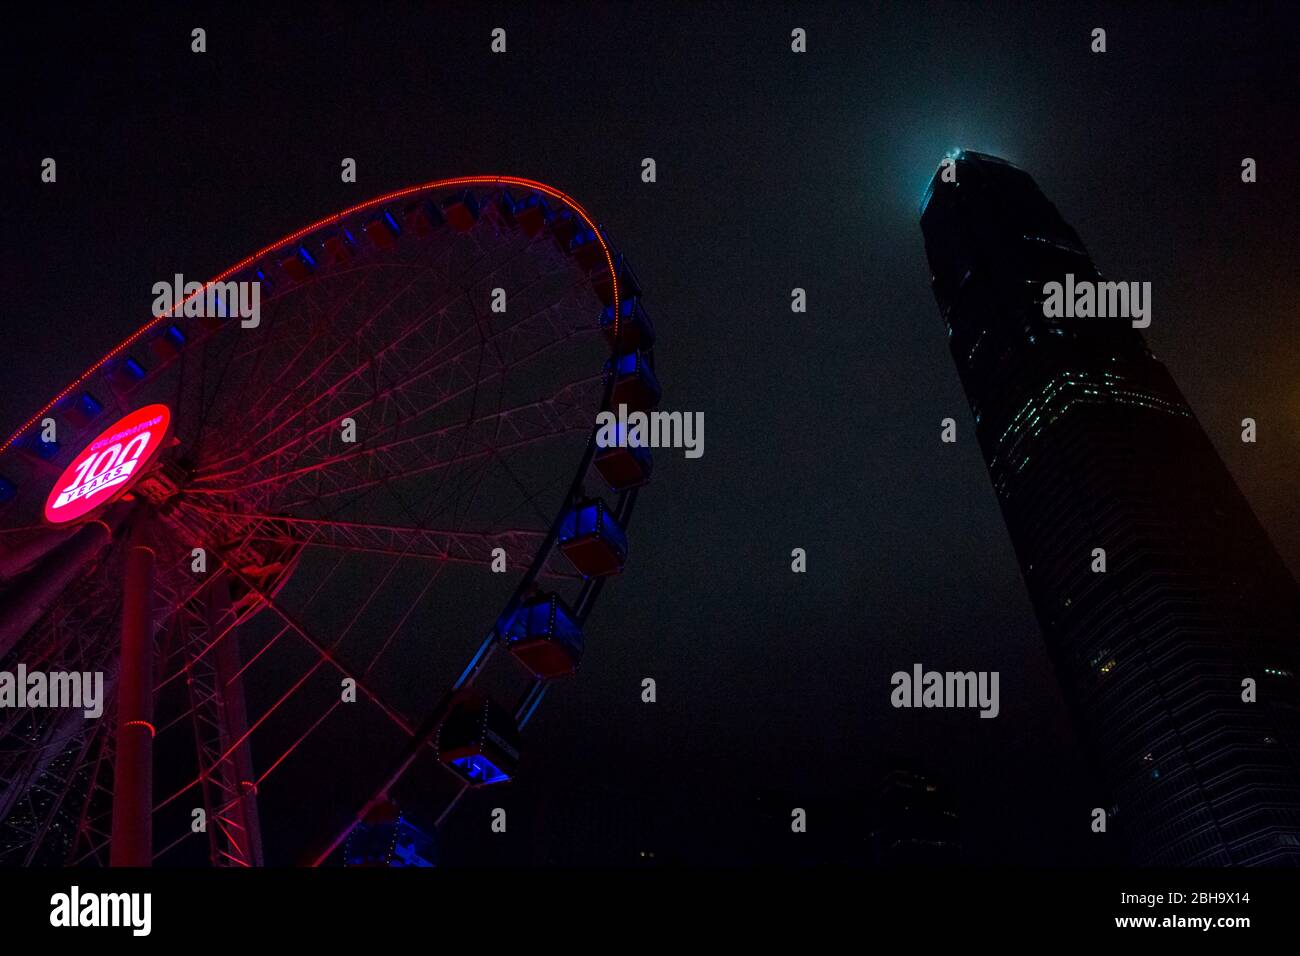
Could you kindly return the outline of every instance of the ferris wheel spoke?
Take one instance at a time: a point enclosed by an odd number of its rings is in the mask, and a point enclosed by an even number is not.
[[[320,657],[310,665],[306,671],[254,722],[248,727],[246,731],[215,759],[214,766],[228,759],[235,749],[245,743],[257,729],[261,726],[319,670],[327,664],[325,657]],[[205,774],[201,773],[176,790],[169,796],[154,805],[155,815],[186,793],[202,785]]]
[[[480,418],[471,423],[477,431],[491,433],[500,425],[506,441],[482,448],[490,436],[472,440],[474,451],[459,455],[458,433],[465,424],[449,425],[375,445],[361,444],[354,449],[227,487],[209,487],[199,484],[186,488],[185,496],[259,498],[272,508],[290,510],[311,500],[349,493],[383,481],[388,476],[410,476],[449,467],[487,455],[527,445],[538,440],[572,432],[591,432],[592,424],[590,413],[571,401],[566,393],[590,384],[594,379],[571,386],[552,398],[518,405]],[[307,455],[300,454],[284,460],[285,465],[302,461]],[[300,489],[307,498],[293,497]]]
[[[320,391],[298,411],[242,445],[240,454],[224,458],[225,465],[242,458],[242,463],[221,470],[221,463],[211,462],[195,472],[200,482],[242,473],[271,458],[291,456],[299,446],[333,436],[341,419],[360,415],[380,400],[409,398],[410,403],[404,410],[407,418],[427,415],[481,383],[466,365],[467,358],[483,354],[485,342],[507,334],[511,336],[510,344],[499,348],[497,368],[485,381],[501,379],[510,369],[540,358],[545,352],[588,330],[566,328],[554,313],[553,307],[546,307],[450,356],[442,352],[430,355],[408,368],[397,369],[384,389],[355,389],[361,367],[372,369],[375,363],[364,361],[349,365],[339,381]],[[287,428],[309,412],[314,412],[318,423],[295,434],[283,434]],[[279,437],[279,442],[258,456],[255,450]],[[534,320],[542,320],[546,325],[536,333],[529,332]],[[531,345],[531,350],[516,355],[517,344]],[[320,406],[327,401],[339,404],[327,411]],[[400,415],[392,427],[406,419]],[[321,381],[331,380],[322,373]]]
[[[460,363],[443,366],[444,377],[429,391],[417,391],[411,382],[401,388],[391,388],[376,392],[337,394],[332,397],[357,399],[356,404],[337,410],[336,414],[296,436],[287,437],[283,443],[255,458],[221,472],[202,470],[194,477],[197,486],[242,475],[264,463],[296,458],[303,453],[303,446],[330,444],[336,439],[337,422],[345,418],[359,415],[372,408],[375,403],[399,394],[409,393],[412,398],[421,397],[427,404],[406,406],[402,414],[370,431],[369,439],[380,438],[422,418],[427,418],[448,404],[473,393],[483,384],[468,367]],[[502,380],[510,370],[504,366],[488,376],[488,380]],[[537,358],[540,351],[525,358]]]
[[[263,609],[261,603],[254,603],[238,610],[233,606],[220,616],[213,626],[206,629],[203,643],[196,652],[191,647],[188,651],[188,657],[181,667],[160,681],[155,687],[156,694],[173,682],[187,674],[192,662],[204,660],[223,640],[235,640],[238,627],[256,617]],[[325,591],[331,579],[343,564],[346,554],[341,551],[336,561],[318,580],[303,602],[303,610],[309,609]],[[242,665],[231,678],[231,682],[238,679],[252,664],[255,660],[289,630],[285,627],[265,644],[256,654]],[[235,619],[228,625],[223,622],[233,615]],[[200,589],[211,586],[211,582],[204,582]],[[216,575],[225,573],[224,567],[217,570]],[[217,632],[215,636],[210,635],[213,630]],[[191,600],[197,595],[190,594]],[[159,734],[165,729],[160,727]]]
[[[356,495],[385,485],[397,474],[409,478],[448,468],[454,465],[486,460],[495,454],[531,445],[544,438],[590,432],[589,426],[583,424],[531,434],[514,441],[467,453],[456,459],[446,460],[429,460],[430,456],[425,456],[425,460],[379,463],[385,467],[365,469],[355,468],[347,475],[316,472],[316,484],[300,488],[304,496],[280,502],[280,506],[286,508],[300,507],[312,502],[320,502],[344,495]]]
[[[301,734],[259,774],[251,784],[252,792],[258,792],[273,772],[279,768],[325,721],[341,704],[341,700],[336,700]],[[224,816],[237,808],[243,798],[242,793],[224,797],[226,802],[215,804],[214,814],[227,837],[233,836],[227,827],[239,825]],[[192,829],[187,828],[183,833],[155,853],[154,860],[156,862],[181,845],[190,840],[195,835]],[[220,851],[234,864],[242,866],[250,866],[248,862],[224,851]],[[187,790],[198,784],[197,779],[187,786]]]
[[[290,359],[276,363],[279,367],[255,399],[244,406],[235,423],[235,432],[242,434],[267,433],[265,425],[288,403],[316,381],[322,379],[330,363],[341,359],[349,347],[357,342],[367,327],[378,319],[389,305],[407,292],[417,282],[416,277],[392,295],[390,302],[372,311],[364,325],[347,334],[339,333],[335,327],[336,318],[367,292],[379,274],[371,268],[350,273],[348,277],[358,279],[346,293],[323,308],[316,298],[326,298],[320,287],[315,284],[293,293],[294,297],[286,306],[288,314],[275,313],[276,325],[297,324],[314,326],[310,331],[303,329],[300,344],[264,336],[254,348],[257,358],[250,381],[255,379],[267,356],[274,351],[285,351],[285,345],[298,345]],[[315,365],[299,372],[299,360],[318,361]],[[256,421],[246,424],[247,415],[261,415]],[[326,351],[324,358],[312,359],[313,354]],[[267,401],[273,396],[279,396],[268,408]],[[290,382],[289,377],[296,372],[297,381]]]
[[[339,345],[317,365],[303,374],[295,386],[287,388],[284,379],[307,349],[301,350],[249,408],[254,411],[264,407],[265,398],[277,392],[282,398],[254,424],[240,430],[265,436],[271,433],[265,426],[285,404],[286,398],[320,381],[330,379],[326,373],[331,363],[343,361],[343,374],[350,376],[367,374],[354,357],[344,354],[347,348],[358,343],[419,280],[437,280],[443,277],[429,268],[414,266],[410,281],[384,304],[371,310],[365,321],[348,336],[340,337]],[[516,245],[505,260],[493,262],[487,273],[451,284],[453,289],[422,309],[394,341],[385,345],[379,352],[380,359],[390,352],[396,353],[405,348],[424,361],[438,358],[463,332],[472,330],[472,323],[460,330],[450,325],[451,339],[444,342],[444,323],[436,321],[433,337],[422,335],[430,322],[443,318],[454,302],[462,298],[469,300],[474,286],[490,282],[497,271],[508,266],[521,256],[525,247]],[[345,278],[361,273],[367,276],[402,267],[401,263],[371,263],[331,278]],[[303,297],[298,301],[310,301],[309,295],[320,286],[314,284],[294,293]],[[348,304],[358,291],[355,287],[338,304],[335,314]],[[470,268],[486,260],[487,256],[481,256]],[[282,415],[276,431],[287,423]],[[416,336],[422,336],[414,343],[406,340]],[[306,345],[317,344],[314,338],[309,338]],[[307,409],[299,409],[296,414],[301,414]]]
[[[204,645],[197,654],[190,655],[181,667],[155,684],[155,693],[158,693],[180,678],[188,675],[195,662],[202,660],[224,640],[235,640],[234,635],[239,627],[260,613],[262,606],[254,604],[237,612],[233,611],[226,615],[233,618],[229,623],[219,622],[217,634]],[[160,727],[157,732],[160,736],[167,727]]]
[[[334,700],[321,716],[314,722],[260,774],[255,782],[255,787],[259,788],[270,776],[300,745],[327,720],[341,704],[341,700]]]
[[[337,659],[334,653],[339,642],[328,649],[313,637],[297,619],[275,601],[263,595],[264,602],[284,620],[287,628],[300,635],[317,654],[317,658],[298,679],[237,738],[211,760],[208,768],[153,807],[155,814],[195,787],[202,785],[207,774],[226,761],[289,700],[323,667],[331,666],[356,682],[356,686],[391,720],[406,734],[410,735],[410,724],[388,705]]]
[[[379,661],[387,652],[405,626],[411,615],[414,614],[445,569],[446,565],[439,565],[427,579],[420,591],[411,602],[406,612],[396,625],[392,628],[363,671],[367,676],[377,665]]]
[[[227,751],[216,756],[201,775],[158,805],[160,809],[205,779],[217,779],[214,771],[230,760],[237,747],[300,689],[306,681],[326,662],[322,659],[315,662],[302,677],[251,726],[243,737],[233,743]],[[251,789],[255,794],[275,770],[314,732],[322,725],[341,703],[341,699],[335,699],[321,715],[252,782]],[[403,617],[390,631],[388,636],[362,672],[362,676],[369,675],[444,568],[440,567],[429,578]],[[238,806],[244,796],[226,787],[225,803],[216,805],[218,818]],[[156,854],[155,859],[164,855],[191,835],[186,833]],[[273,642],[291,627],[287,625],[268,644]],[[352,623],[361,617],[358,610]],[[413,736],[408,729],[407,736]],[[230,858],[239,861],[237,857]]]
[[[493,532],[478,532],[325,519],[221,511],[198,503],[185,505],[213,521],[212,530],[219,540],[246,538],[275,542],[290,540],[311,547],[342,550],[351,553],[370,553],[487,566],[495,548],[503,548],[512,567],[527,562],[545,535],[544,531],[525,529],[505,529]]]
[[[435,326],[433,340],[413,336],[424,329],[423,323],[379,350],[357,352],[341,358],[337,369],[318,369],[302,387],[307,388],[321,382],[331,382],[329,389],[317,389],[307,400],[299,400],[299,407],[292,415],[280,416],[272,428],[259,430],[247,450],[275,442],[291,443],[311,437],[311,430],[285,435],[300,420],[310,417],[328,429],[343,417],[362,411],[377,399],[400,401],[408,394],[421,394],[423,384],[451,367],[463,367],[468,359],[477,356],[480,361],[490,347],[496,354],[498,366],[509,367],[514,361],[510,345],[525,338],[537,324],[543,327],[530,338],[534,342],[564,341],[575,332],[553,321],[554,302],[525,314],[510,325],[485,333],[473,304],[469,302],[470,319],[447,340],[440,343],[443,322]],[[356,396],[366,400],[354,407],[327,407],[330,403]],[[458,352],[448,354],[450,348],[461,345]],[[439,310],[439,317],[446,315],[446,308]]]
[[[274,597],[261,590],[258,584],[233,565],[218,551],[217,555],[226,563],[232,575],[243,583],[249,590],[257,593],[266,607],[275,612],[293,632],[297,634],[319,657],[317,664],[329,664],[345,677],[354,681],[357,689],[365,693],[388,719],[409,735],[412,726],[408,720],[386,702],[355,673],[338,658],[336,652],[347,631],[328,647],[314,636],[297,618]]]

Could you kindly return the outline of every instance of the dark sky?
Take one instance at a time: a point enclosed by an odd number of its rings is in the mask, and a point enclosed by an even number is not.
[[[490,802],[531,813],[537,799],[648,803],[675,855],[699,863],[768,856],[744,808],[763,787],[827,812],[811,826],[851,830],[851,809],[883,768],[903,758],[952,787],[971,861],[1069,864],[1112,858],[1085,830],[1092,794],[977,446],[929,284],[916,213],[925,184],[944,151],[959,146],[996,153],[1026,168],[1077,230],[1108,277],[1153,282],[1154,319],[1148,334],[1293,570],[1300,568],[1300,399],[1297,18],[1293,5],[715,4],[469,5],[320,4],[176,11],[173,4],[106,12],[52,5],[5,28],[4,336],[0,423],[6,434],[70,378],[141,323],[151,283],[176,271],[204,277],[298,226],[383,191],[454,174],[497,172],[539,178],[571,193],[598,217],[635,266],[661,337],[656,356],[667,408],[705,412],[706,452],[700,461],[659,453],[654,482],[638,502],[629,568],[604,594],[588,625],[588,651],[580,678],[555,690],[529,729],[524,780],[505,795],[462,808],[476,828]],[[888,675],[911,666],[1001,671],[1002,715],[891,709]],[[466,859],[525,861],[535,855],[522,836],[484,846],[453,834]],[[951,414],[960,424],[956,446],[939,443],[939,420]],[[37,182],[42,157],[58,158],[58,186]],[[359,184],[339,183],[341,157],[358,158]],[[1258,445],[1238,441],[1240,418],[1259,420]],[[191,27],[207,28],[209,53],[189,53]],[[489,31],[507,28],[509,54],[489,53]],[[790,573],[790,548],[808,549],[808,574]],[[659,704],[639,703],[644,676],[658,680]],[[1107,29],[1109,53],[1089,53],[1089,31]],[[808,54],[789,52],[791,28],[808,30]],[[808,290],[808,314],[790,313],[793,286]],[[1241,184],[1240,160],[1257,159],[1259,183]],[[655,157],[659,182],[640,182],[640,160]]]

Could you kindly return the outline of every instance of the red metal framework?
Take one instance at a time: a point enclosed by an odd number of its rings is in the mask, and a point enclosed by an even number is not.
[[[599,487],[593,463],[595,413],[608,406],[620,375],[622,296],[640,292],[594,220],[573,199],[541,183],[512,177],[462,177],[392,192],[296,231],[210,280],[260,282],[262,315],[254,328],[223,316],[185,316],[184,304],[149,322],[59,393],[0,447],[0,565],[0,667],[104,673],[106,706],[98,720],[58,708],[0,710],[0,863],[188,863],[201,856],[218,865],[258,865],[267,860],[327,862],[356,821],[379,803],[401,798],[430,824],[440,823],[475,780],[446,770],[436,734],[449,710],[472,690],[510,697],[516,729],[527,723],[553,677],[530,672],[496,650],[515,608],[545,587],[584,623],[604,581],[558,548],[566,516]],[[49,528],[34,507],[73,454],[115,418],[152,402],[172,409],[172,442],[126,496],[73,527]],[[609,490],[611,521],[625,528],[638,490]],[[58,444],[43,443],[36,425],[49,416],[58,424]],[[640,336],[638,369],[654,360]]]

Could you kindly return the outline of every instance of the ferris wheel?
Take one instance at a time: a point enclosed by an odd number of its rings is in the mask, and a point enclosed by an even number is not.
[[[553,682],[575,673],[583,656],[586,622],[605,582],[625,567],[632,506],[652,467],[648,448],[596,446],[596,414],[607,409],[647,410],[658,403],[653,331],[635,275],[594,219],[571,197],[539,182],[507,176],[473,176],[427,183],[380,196],[293,232],[205,282],[172,297],[168,307],[55,395],[0,447],[0,673],[102,676],[104,705],[97,718],[74,706],[0,708],[0,865],[331,863],[356,823],[397,800],[431,826],[440,826],[467,792],[513,779],[522,755],[521,734]]]

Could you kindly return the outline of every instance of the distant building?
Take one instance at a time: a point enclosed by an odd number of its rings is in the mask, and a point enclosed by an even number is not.
[[[960,863],[962,858],[958,817],[948,790],[919,772],[899,769],[887,774],[878,791],[873,808],[873,826],[871,834],[872,861],[879,866],[948,866]]]

